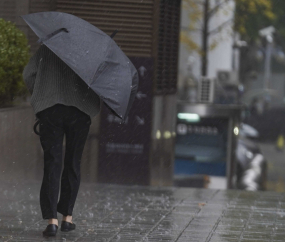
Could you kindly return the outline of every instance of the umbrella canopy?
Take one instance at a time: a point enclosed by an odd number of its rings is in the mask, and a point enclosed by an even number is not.
[[[138,74],[136,68],[111,37],[93,25],[82,19],[70,14],[58,12],[40,12],[21,16],[40,39],[38,40],[45,44],[50,49],[72,69],[77,75],[81,77],[94,92],[101,97],[104,102],[122,119],[126,118],[134,100],[138,87]]]

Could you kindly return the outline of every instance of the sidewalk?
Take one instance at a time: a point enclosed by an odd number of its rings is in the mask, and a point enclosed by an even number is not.
[[[284,193],[266,192],[251,192],[228,190],[228,191],[179,188],[170,187],[166,188],[131,186],[123,186],[81,183],[79,192],[73,215],[73,222],[77,225],[77,230],[65,233],[59,230],[55,238],[43,238],[42,233],[47,224],[47,220],[42,220],[39,202],[40,181],[22,181],[18,183],[5,182],[1,181],[0,186],[0,241],[24,241],[28,242],[39,241],[113,242],[144,241],[154,242],[161,241],[168,242],[172,241],[183,242],[202,242],[206,241],[217,242],[245,241],[249,242],[274,241],[285,241],[285,202]],[[62,216],[58,214],[60,224]]]

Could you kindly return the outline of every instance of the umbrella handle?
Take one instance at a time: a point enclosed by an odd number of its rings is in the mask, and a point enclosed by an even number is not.
[[[40,43],[47,40],[56,35],[62,31],[66,32],[66,33],[70,32],[65,28],[61,28],[49,34],[45,37],[43,38],[41,38],[36,42]]]
[[[117,34],[118,30],[115,30],[111,35],[110,37],[113,39],[113,37]]]

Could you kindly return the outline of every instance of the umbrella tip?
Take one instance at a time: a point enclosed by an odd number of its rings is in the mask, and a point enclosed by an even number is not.
[[[115,30],[111,35],[110,37],[113,39],[116,34],[117,34],[118,30]]]

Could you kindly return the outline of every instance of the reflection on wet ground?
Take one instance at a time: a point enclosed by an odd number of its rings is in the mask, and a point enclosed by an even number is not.
[[[42,233],[47,224],[47,220],[42,220],[39,204],[39,194],[41,183],[37,181],[26,181],[14,182],[1,181],[0,190],[0,241],[14,242],[19,241],[68,241],[84,242],[147,241],[157,241],[198,242],[209,241],[213,242],[234,241],[284,241],[285,235],[285,199],[283,193],[265,192],[251,192],[228,190],[228,191],[167,187],[162,188],[152,187],[110,185],[82,183],[79,192],[73,215],[73,220],[77,227],[75,231],[64,233],[59,230],[55,238],[43,238]],[[58,213],[59,225],[62,217]]]

